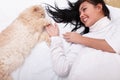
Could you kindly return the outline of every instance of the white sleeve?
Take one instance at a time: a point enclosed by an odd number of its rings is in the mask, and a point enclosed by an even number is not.
[[[69,73],[73,63],[77,55],[77,54],[76,50],[72,49],[69,49],[68,52],[65,52],[64,47],[62,40],[62,38],[58,37],[52,37],[51,40],[51,56],[52,60],[53,68],[57,75],[61,77],[66,77]]]
[[[119,28],[120,25],[116,24],[117,25],[112,25],[112,29],[107,33],[109,34],[107,34],[105,39],[110,46],[114,49],[116,53],[120,54],[120,26]]]

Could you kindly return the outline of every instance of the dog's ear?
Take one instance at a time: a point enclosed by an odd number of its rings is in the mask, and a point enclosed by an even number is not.
[[[35,12],[39,11],[39,7],[34,7],[33,11]]]
[[[36,5],[32,7],[32,13],[36,14],[34,15],[40,15],[38,16],[42,18],[45,17],[45,12],[43,7],[38,5]]]
[[[44,30],[41,34],[40,38],[39,39],[40,42],[45,41],[49,47],[51,42],[50,39],[50,37],[46,31]]]

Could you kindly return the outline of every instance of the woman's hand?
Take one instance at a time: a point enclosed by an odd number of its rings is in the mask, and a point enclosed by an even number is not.
[[[111,46],[109,45],[108,44],[104,39],[96,39],[83,36],[82,36],[79,34],[75,32],[67,32],[67,33],[63,35],[66,40],[66,41],[71,42],[78,44],[81,44],[86,46],[92,48],[99,50],[110,52],[115,53],[115,52]]]
[[[67,42],[78,43],[76,44],[80,43],[80,41],[82,37],[79,33],[73,32],[68,32],[64,34],[63,35],[63,36],[66,40]]]
[[[58,26],[55,22],[54,26],[53,24],[51,24],[46,27],[46,31],[47,31],[50,37],[55,36],[59,36],[59,31]]]

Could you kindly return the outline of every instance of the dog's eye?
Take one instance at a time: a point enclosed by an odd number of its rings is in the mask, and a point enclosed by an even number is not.
[[[41,17],[45,17],[45,16],[44,12],[42,15],[41,13]]]

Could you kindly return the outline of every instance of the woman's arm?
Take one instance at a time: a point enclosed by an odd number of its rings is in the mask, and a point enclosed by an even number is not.
[[[111,46],[103,39],[96,39],[83,36],[78,33],[74,32],[66,32],[68,33],[64,34],[64,38],[69,42],[71,42],[84,45],[92,48],[100,50],[109,52],[114,53],[115,53],[115,52]]]
[[[95,38],[82,37],[80,41],[80,43],[86,46],[100,50],[109,52],[114,53],[115,53],[115,52],[111,46],[103,39],[93,39]]]
[[[51,52],[51,58],[53,66],[53,70],[55,71],[58,76],[63,77],[67,77],[68,76],[71,69],[72,65],[73,64],[75,60],[78,55],[77,56],[78,52],[76,54],[76,51],[74,50],[69,49],[67,52],[64,50],[64,48],[62,40],[60,37],[52,37],[51,40],[51,44],[50,48]]]
[[[61,77],[65,77],[68,76],[69,73],[71,68],[72,64],[74,61],[77,55],[76,50],[68,50],[67,53],[64,49],[63,41],[62,40],[59,36],[59,32],[58,28],[56,24],[54,25],[50,24],[52,25],[47,26],[46,29],[48,33],[51,37],[51,47],[50,45],[51,55],[50,53],[52,62],[53,65],[53,68],[57,75]]]

